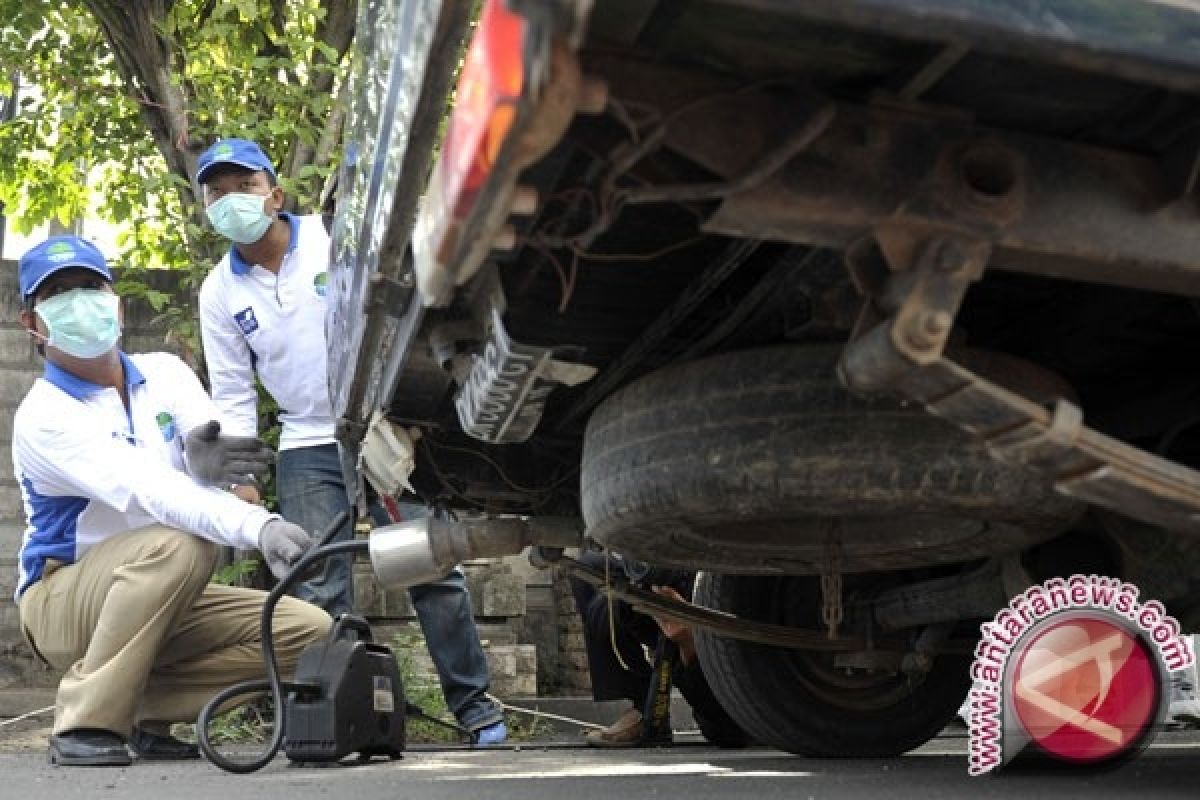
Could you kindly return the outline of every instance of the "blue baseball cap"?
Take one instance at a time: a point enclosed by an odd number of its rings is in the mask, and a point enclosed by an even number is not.
[[[198,183],[204,184],[212,170],[223,164],[233,164],[256,171],[265,170],[274,177],[276,174],[272,164],[260,147],[253,141],[237,138],[228,138],[217,141],[199,156],[197,178]]]
[[[111,283],[113,279],[105,258],[98,248],[90,242],[73,235],[58,235],[50,238],[32,248],[20,257],[18,266],[20,289],[23,298],[29,298],[47,278],[59,271],[73,267],[86,268],[100,275]]]

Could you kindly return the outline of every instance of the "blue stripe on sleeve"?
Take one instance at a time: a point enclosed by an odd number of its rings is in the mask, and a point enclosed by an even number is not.
[[[87,498],[66,496],[48,496],[38,493],[26,476],[21,476],[21,484],[32,511],[30,521],[33,530],[23,545],[20,554],[22,581],[17,590],[18,597],[30,585],[40,579],[44,570],[46,560],[51,558],[64,563],[75,563],[77,532],[77,520],[90,502]]]

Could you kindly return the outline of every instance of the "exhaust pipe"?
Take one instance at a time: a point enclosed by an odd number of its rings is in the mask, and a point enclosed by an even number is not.
[[[405,588],[438,580],[462,561],[519,554],[530,545],[567,548],[583,546],[583,527],[580,519],[555,517],[452,520],[433,519],[428,517],[376,528],[368,538],[368,550],[373,571],[380,585]]]

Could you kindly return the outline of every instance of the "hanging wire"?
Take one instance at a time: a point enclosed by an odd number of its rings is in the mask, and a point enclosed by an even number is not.
[[[616,623],[615,606],[615,598],[610,579],[610,559],[605,555],[605,593],[607,601],[610,644],[612,650],[622,668],[628,672],[632,671],[623,658],[617,645],[615,627]]]

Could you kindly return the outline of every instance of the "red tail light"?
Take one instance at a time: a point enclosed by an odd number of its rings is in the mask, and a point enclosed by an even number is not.
[[[462,67],[454,108],[436,178],[457,216],[469,209],[474,197],[491,172],[498,152],[512,126],[523,87],[525,70],[523,48],[526,22],[520,16],[508,10],[502,0],[487,0]]]
[[[526,20],[508,9],[503,0],[486,0],[462,67],[453,113],[416,227],[413,244],[418,284],[427,302],[437,301],[453,283],[454,261],[460,254],[462,227],[492,173],[501,150],[514,125],[525,84],[525,54]]]

